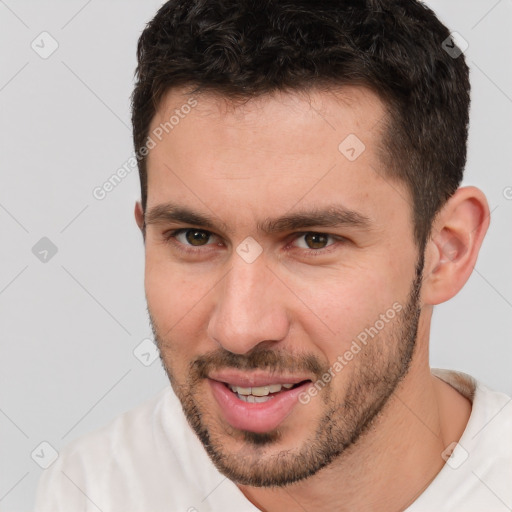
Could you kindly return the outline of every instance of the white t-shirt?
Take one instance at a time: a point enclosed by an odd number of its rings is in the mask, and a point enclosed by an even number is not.
[[[101,429],[83,436],[63,449],[57,461],[44,472],[40,480],[36,501],[36,512],[210,512],[255,512],[259,510],[249,502],[235,484],[217,471],[198,438],[187,423],[179,401],[169,385],[149,401],[117,418]],[[512,510],[512,397],[489,389],[466,374],[444,370],[432,370],[433,374],[443,379],[472,401],[472,412],[465,430],[447,463],[420,497],[405,512],[503,512]]]

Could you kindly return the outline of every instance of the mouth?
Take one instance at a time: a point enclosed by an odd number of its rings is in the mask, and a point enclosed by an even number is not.
[[[292,414],[298,403],[298,398],[312,383],[312,379],[287,378],[267,377],[262,376],[249,378],[245,376],[234,376],[230,379],[217,380],[211,377],[207,379],[216,402],[224,419],[234,428],[254,432],[266,432],[276,429]]]
[[[286,383],[280,384],[270,384],[262,386],[252,387],[243,387],[230,384],[224,383],[231,391],[237,395],[237,398],[247,403],[264,403],[276,397],[279,393],[288,391],[288,390],[296,388],[307,382],[312,382],[308,380],[304,380],[295,384]]]

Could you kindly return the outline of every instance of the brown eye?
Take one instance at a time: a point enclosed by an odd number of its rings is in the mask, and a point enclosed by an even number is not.
[[[185,231],[185,237],[187,241],[190,245],[197,246],[201,246],[207,244],[211,235],[207,232],[202,230],[190,229]]]
[[[304,235],[304,239],[309,249],[321,249],[327,246],[329,236],[321,233],[308,233]]]

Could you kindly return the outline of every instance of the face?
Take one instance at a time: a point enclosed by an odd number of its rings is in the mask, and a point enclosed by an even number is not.
[[[346,87],[333,93],[313,91],[307,97],[289,93],[258,98],[236,107],[215,96],[205,94],[192,99],[179,91],[170,91],[151,124],[148,163],[148,199],[146,211],[146,296],[153,330],[167,374],[189,422],[220,471],[236,483],[257,486],[279,486],[309,477],[345,453],[347,447],[359,441],[409,368],[418,328],[422,260],[414,243],[411,206],[406,188],[386,175],[378,158],[384,107],[375,94],[359,87]]]

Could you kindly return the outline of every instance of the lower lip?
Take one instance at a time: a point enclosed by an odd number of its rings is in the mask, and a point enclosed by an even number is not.
[[[278,427],[282,422],[292,411],[298,401],[298,396],[307,389],[312,382],[308,381],[301,385],[289,390],[281,391],[265,402],[259,403],[251,403],[240,400],[235,393],[228,388],[225,384],[208,378],[208,380],[214,396],[222,411],[228,423],[235,428],[252,432],[259,433],[267,432]]]

